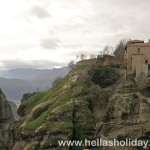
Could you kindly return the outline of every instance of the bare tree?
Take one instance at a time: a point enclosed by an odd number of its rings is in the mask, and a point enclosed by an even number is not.
[[[125,39],[121,39],[123,40],[120,40],[118,44],[117,44],[114,52],[115,58],[118,62],[123,62],[124,58],[124,52],[126,45],[126,43],[130,40]]]
[[[99,53],[101,58],[102,56],[103,58],[103,51],[101,51]]]
[[[81,54],[80,56],[81,60],[84,60],[87,56],[85,54]]]
[[[106,46],[105,46],[103,50],[103,54],[107,54],[110,55],[112,53],[113,49],[113,47],[108,45]]]

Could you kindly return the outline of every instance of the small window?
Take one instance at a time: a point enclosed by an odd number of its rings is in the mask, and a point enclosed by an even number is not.
[[[145,60],[145,64],[149,63],[148,62],[148,60]]]
[[[140,48],[138,48],[138,53],[140,53]]]

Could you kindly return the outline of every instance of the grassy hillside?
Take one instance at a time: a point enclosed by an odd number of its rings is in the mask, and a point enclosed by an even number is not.
[[[141,94],[135,82],[129,77],[125,78],[124,71],[113,68],[107,67],[88,68],[82,67],[84,68],[78,68],[68,74],[63,80],[47,91],[30,94],[25,95],[19,108],[18,112],[21,118],[15,125],[15,126],[12,130],[12,134],[14,146],[12,150],[20,149],[24,150],[28,149],[51,150],[55,149],[68,150],[81,150],[85,149],[102,150],[102,147],[75,146],[69,147],[65,146],[63,147],[59,147],[58,140],[83,140],[87,139],[92,140],[101,138],[109,140],[114,139],[128,138],[149,139],[150,124],[149,119],[150,115],[150,98]]]
[[[58,84],[45,92],[40,92],[31,96],[27,99],[24,100],[18,110],[18,114],[23,118],[18,122],[17,121],[16,127],[19,128],[20,134],[27,138],[27,139],[33,137],[38,136],[43,137],[47,135],[53,135],[48,140],[42,139],[42,142],[44,142],[44,148],[50,144],[55,147],[58,139],[68,140],[77,139],[83,139],[92,137],[94,132],[94,119],[90,107],[90,102],[88,97],[88,93],[89,85],[84,81],[88,79],[87,69],[82,70],[78,69],[68,74],[59,84]],[[78,149],[80,148],[75,148]]]

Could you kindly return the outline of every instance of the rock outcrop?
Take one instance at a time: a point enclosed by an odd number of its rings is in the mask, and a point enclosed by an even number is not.
[[[19,115],[17,114],[17,110],[18,108],[16,104],[17,103],[11,102],[13,101],[8,101],[11,107],[12,112],[13,114],[14,120],[18,120],[19,119]]]
[[[10,148],[10,140],[9,133],[10,127],[12,124],[14,120],[10,105],[9,104],[4,94],[1,90],[0,88],[0,149],[3,150],[9,150]]]
[[[59,147],[58,140],[82,140],[87,139],[91,140],[100,138],[107,140],[115,139],[122,140],[126,138],[134,139],[136,138],[144,140],[150,139],[150,97],[144,97],[135,86],[133,82],[121,81],[117,82],[117,83],[105,88],[102,88],[94,84],[87,81],[88,76],[86,74],[86,70],[82,69],[83,70],[75,71],[66,76],[63,81],[48,91],[34,94],[29,97],[25,100],[23,100],[18,112],[22,118],[16,123],[14,128],[12,131],[12,137],[13,143],[12,150],[34,150],[38,149],[43,150],[59,150],[57,149],[66,150],[82,150],[85,148],[96,150],[100,150],[102,148],[93,147],[84,147],[86,146],[78,147],[74,146],[70,147],[67,146]],[[142,150],[142,147],[105,147],[102,149],[111,150]]]

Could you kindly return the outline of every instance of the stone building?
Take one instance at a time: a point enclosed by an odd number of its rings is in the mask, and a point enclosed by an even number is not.
[[[147,77],[148,75],[148,69],[150,65],[150,42],[146,43],[143,42],[145,41],[139,40],[131,40],[133,41],[129,41],[126,46],[125,50],[125,54],[124,55],[127,72],[136,72],[136,74],[140,74],[140,72],[144,72],[146,75]]]
[[[110,65],[114,63],[114,56],[108,55],[107,56],[106,54],[102,56],[98,55],[97,58],[88,59],[82,60],[78,62],[77,63],[78,66],[90,66],[88,67],[92,66],[90,67],[95,66],[101,65],[104,66]]]

